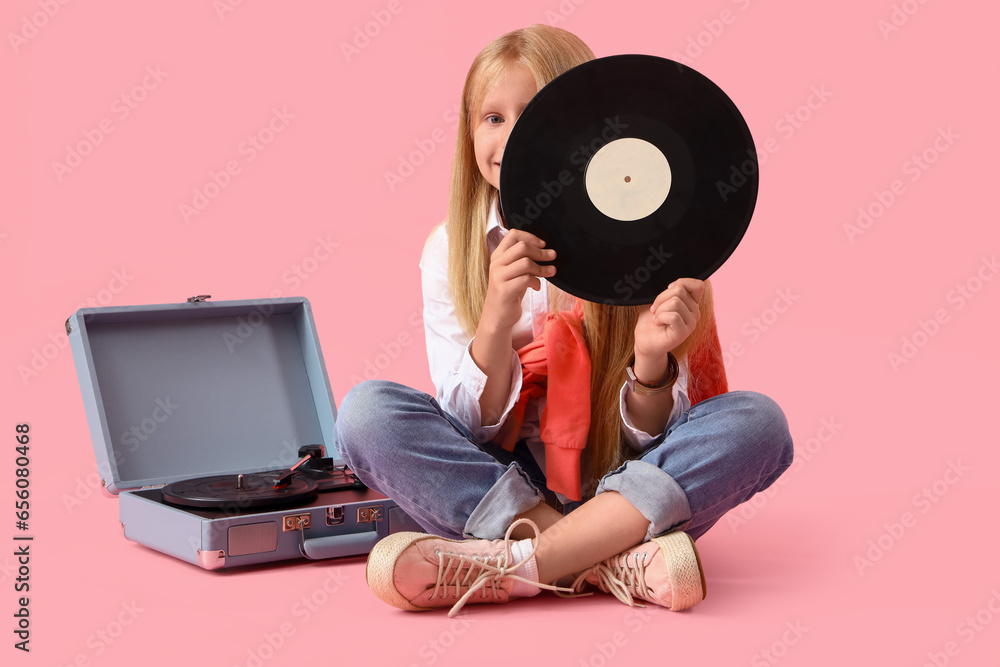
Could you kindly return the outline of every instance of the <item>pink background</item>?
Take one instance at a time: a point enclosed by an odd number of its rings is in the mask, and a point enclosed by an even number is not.
[[[7,432],[0,483],[0,613],[4,660],[42,664],[299,664],[506,664],[507,656],[536,654],[532,664],[604,666],[639,659],[713,665],[994,664],[1000,648],[1000,573],[996,566],[996,331],[1000,282],[996,278],[996,28],[1000,12],[993,3],[753,0],[681,2],[575,0],[491,3],[398,0],[351,2],[174,2],[11,0],[2,8],[3,172],[0,261],[5,292],[0,432]],[[59,337],[65,318],[88,301],[111,305],[175,302],[205,292],[216,300],[302,294],[312,301],[336,398],[366,374],[430,389],[419,319],[418,259],[424,238],[444,214],[460,87],[473,56],[497,34],[535,22],[552,23],[582,36],[599,56],[635,52],[682,58],[720,85],[736,101],[765,153],[756,215],[742,246],[714,278],[721,337],[730,355],[730,385],[769,393],[786,409],[799,459],[774,490],[725,518],[699,542],[709,581],[708,600],[688,614],[631,610],[607,596],[472,607],[454,622],[442,614],[406,614],[382,604],[366,590],[363,558],[211,574],[123,539],[115,501],[97,493],[94,459],[71,355]],[[14,426],[22,421],[32,426],[32,653],[12,649]],[[232,160],[239,171],[187,222],[180,210]],[[99,143],[67,173],[52,167],[103,124]],[[256,156],[243,143],[271,123],[276,110],[290,116]],[[859,206],[878,216],[851,240],[844,227],[857,222]],[[391,188],[386,179],[403,161],[416,166]],[[924,171],[911,160],[927,151]]]

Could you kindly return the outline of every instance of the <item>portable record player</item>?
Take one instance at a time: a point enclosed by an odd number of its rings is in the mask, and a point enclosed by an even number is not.
[[[78,309],[66,322],[102,484],[107,492],[118,495],[120,518],[126,538],[209,570],[296,558],[323,559],[368,553],[378,540],[393,532],[422,529],[391,500],[365,487],[337,455],[334,439],[335,407],[309,302],[304,298],[211,302],[203,295],[175,304]]]

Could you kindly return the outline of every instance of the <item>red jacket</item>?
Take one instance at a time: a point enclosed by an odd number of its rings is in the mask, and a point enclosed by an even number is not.
[[[545,475],[548,488],[573,500],[580,500],[580,455],[586,444],[591,414],[590,388],[591,366],[582,330],[582,303],[578,300],[572,311],[548,314],[542,333],[518,351],[524,375],[519,399],[508,416],[497,442],[508,451],[513,451],[523,420],[526,406],[530,398],[548,395],[540,421],[541,437],[545,446]],[[701,343],[687,352],[687,362],[689,371],[688,394],[691,404],[728,391],[727,382],[717,330],[713,320]]]

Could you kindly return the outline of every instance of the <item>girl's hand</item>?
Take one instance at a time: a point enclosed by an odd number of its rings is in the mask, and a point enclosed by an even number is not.
[[[666,374],[668,361],[667,353],[679,346],[694,330],[700,316],[699,304],[705,289],[704,281],[683,277],[672,283],[658,295],[650,308],[643,310],[639,317],[635,330],[635,361],[634,372],[641,380],[654,383]]]
[[[555,273],[555,267],[548,265],[542,266],[537,262],[554,260],[556,251],[544,248],[545,242],[526,231],[515,229],[508,232],[491,256],[487,293],[483,308],[481,323],[493,328],[511,330],[521,318],[521,302],[528,287],[537,290],[541,288],[540,277],[551,278]]]

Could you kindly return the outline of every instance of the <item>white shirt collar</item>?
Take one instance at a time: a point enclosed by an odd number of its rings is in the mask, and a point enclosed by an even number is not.
[[[494,249],[509,231],[502,223],[500,219],[498,195],[492,201],[486,227],[486,237],[491,246],[490,251]]]

